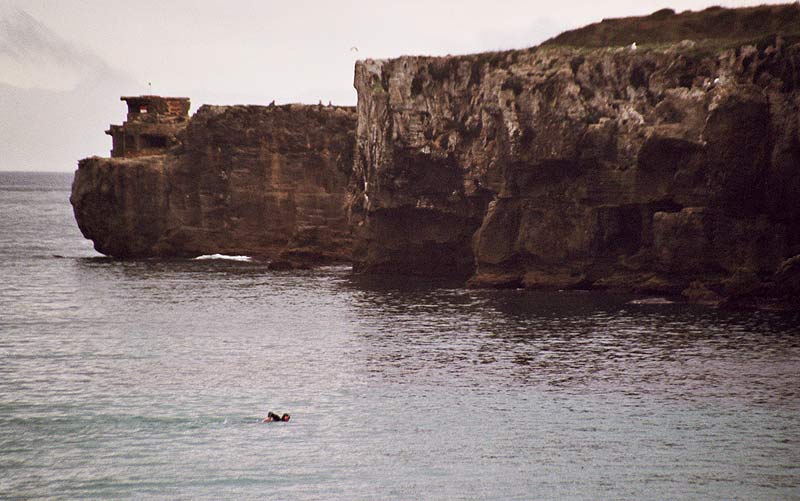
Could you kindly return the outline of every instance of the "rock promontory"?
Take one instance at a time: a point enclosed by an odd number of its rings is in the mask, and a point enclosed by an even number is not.
[[[596,288],[679,294],[700,302],[797,306],[800,241],[800,4],[740,9],[717,8],[679,14],[667,9],[643,18],[610,20],[565,34],[533,49],[450,57],[413,57],[362,61],[356,64],[355,85],[358,92],[358,125],[349,212],[355,229],[354,269],[369,273],[393,272],[466,276],[474,286],[546,288]]]
[[[254,256],[272,261],[275,266],[297,267],[334,262],[350,262],[352,241],[344,208],[353,159],[356,112],[354,108],[316,105],[246,106],[202,106],[189,120],[176,119],[174,115],[188,112],[186,108],[161,106],[166,98],[143,96],[128,99],[128,122],[110,129],[115,141],[111,158],[90,157],[79,162],[70,198],[78,225],[100,253],[116,257],[191,256],[216,253]]]

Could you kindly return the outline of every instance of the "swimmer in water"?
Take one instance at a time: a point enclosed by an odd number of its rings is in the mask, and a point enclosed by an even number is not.
[[[278,421],[287,422],[290,420],[290,416],[288,413],[284,413],[282,416],[278,416],[278,415],[270,411],[267,416],[268,417],[264,418],[263,422],[273,422]]]

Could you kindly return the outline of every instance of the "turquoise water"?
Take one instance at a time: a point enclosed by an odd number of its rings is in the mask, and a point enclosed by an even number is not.
[[[800,315],[757,312],[723,312],[691,306],[630,304],[631,297],[602,294],[468,290],[456,284],[353,276],[343,267],[297,272],[274,272],[259,263],[223,260],[111,260],[96,254],[78,232],[68,202],[70,175],[0,174],[0,476],[0,498],[259,498],[292,499],[457,498],[461,499],[602,498],[800,499]],[[290,423],[261,424],[268,410],[293,414]]]

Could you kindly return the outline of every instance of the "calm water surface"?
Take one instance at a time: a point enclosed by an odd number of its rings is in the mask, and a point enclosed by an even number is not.
[[[467,499],[596,498],[800,498],[800,316],[755,312],[730,313],[684,305],[635,305],[627,295],[468,290],[453,284],[352,276],[347,268],[275,273],[258,263],[223,260],[111,260],[96,254],[77,229],[67,198],[72,175],[0,174],[0,498],[267,498],[286,499],[463,498]],[[260,424],[268,409],[293,414],[289,424]]]

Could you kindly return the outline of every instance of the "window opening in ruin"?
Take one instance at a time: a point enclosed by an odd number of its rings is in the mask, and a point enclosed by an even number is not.
[[[167,137],[162,135],[154,135],[146,134],[141,136],[143,147],[148,148],[167,148]]]

